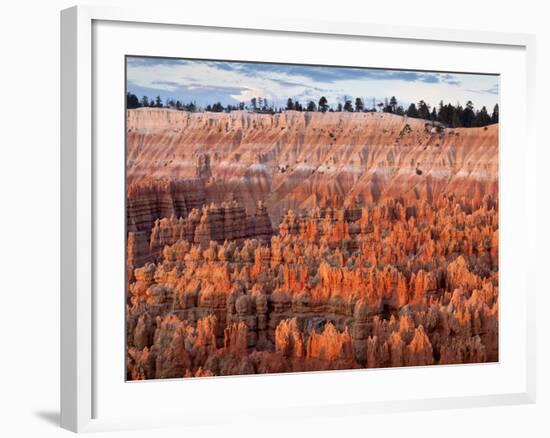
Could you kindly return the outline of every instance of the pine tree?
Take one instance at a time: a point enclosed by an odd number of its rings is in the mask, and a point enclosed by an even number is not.
[[[141,106],[139,100],[136,95],[133,94],[129,92],[127,94],[126,105],[127,109],[133,109],[138,108]]]
[[[322,112],[326,112],[328,109],[328,102],[325,96],[321,96],[321,97],[318,103],[319,110]]]
[[[450,112],[449,110],[449,106],[444,104],[443,101],[440,101],[438,110],[437,119],[440,122],[445,125],[450,126],[451,122]]]
[[[296,108],[294,103],[293,102],[291,98],[288,98],[286,108],[286,110],[294,110]]]
[[[461,116],[461,122],[462,126],[467,127],[472,127],[475,119],[474,107],[472,102],[468,101],[465,108],[464,109]]]
[[[393,96],[390,98],[389,105],[391,107],[392,113],[396,113],[397,105],[398,104],[397,100],[395,96]]]
[[[451,111],[450,118],[451,116],[451,121],[450,126],[454,128],[457,127],[462,127],[462,119],[463,109],[461,105],[457,104],[456,108],[450,104],[449,103],[449,107]]]
[[[419,116],[418,111],[415,104],[413,103],[411,103],[408,108],[406,114],[409,117],[414,118],[418,118]]]
[[[220,102],[216,102],[216,103],[212,105],[211,111],[214,112],[223,112],[223,106]]]
[[[494,107],[493,112],[491,118],[491,122],[494,123],[499,123],[499,107],[498,102]]]
[[[359,97],[358,96],[355,100],[355,111],[358,112],[362,112],[364,109],[364,105],[363,100]]]
[[[347,112],[353,112],[352,100],[346,100],[344,104],[343,110]]]
[[[418,104],[418,117],[422,119],[429,119],[430,117],[430,112],[429,107],[425,101],[421,100]]]
[[[483,106],[476,114],[475,119],[475,123],[474,121],[475,126],[486,126],[490,124],[491,124],[491,115],[490,117],[485,106]]]

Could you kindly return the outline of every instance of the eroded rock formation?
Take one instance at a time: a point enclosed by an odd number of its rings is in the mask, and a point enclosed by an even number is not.
[[[497,190],[498,158],[498,126],[433,130],[424,120],[383,113],[316,113],[289,111],[273,115],[234,111],[230,113],[195,113],[155,108],[128,110],[128,138],[127,175],[130,186],[149,179],[192,180],[201,179],[204,184],[204,191],[193,181],[196,191],[187,192],[194,201],[205,196],[205,203],[238,200],[252,215],[257,201],[265,201],[273,224],[277,223],[288,209],[299,210],[320,206],[339,207],[357,202],[375,202],[385,197],[401,197],[434,200],[446,192],[468,197],[478,204],[486,194],[495,194]],[[174,216],[184,216],[179,209]],[[170,213],[157,217],[171,217]]]
[[[494,361],[498,359],[498,277],[493,236],[498,226],[498,204],[488,196],[477,210],[467,200],[444,196],[437,204],[418,201],[387,200],[365,208],[357,219],[353,212],[311,211],[301,215],[289,212],[280,224],[297,223],[296,227],[285,228],[270,240],[246,239],[240,244],[233,240],[202,242],[180,239],[164,247],[158,260],[135,270],[129,288],[128,320],[131,376],[159,378],[179,372],[181,376],[207,372],[212,373],[274,372],[440,364]],[[165,362],[177,354],[179,362],[170,367]],[[161,353],[169,358],[158,359]],[[209,347],[196,350],[197,345]]]
[[[128,112],[127,367],[129,379],[184,377],[486,362],[498,361],[498,234],[497,127],[431,131],[420,120],[380,114],[304,113],[288,112],[271,116],[240,112],[192,114],[167,110],[143,109]],[[422,166],[421,175],[413,170]]]

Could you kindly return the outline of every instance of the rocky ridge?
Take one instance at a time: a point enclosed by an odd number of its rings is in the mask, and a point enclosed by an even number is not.
[[[243,112],[219,113],[195,113],[149,108],[128,111],[127,202],[127,378],[144,379],[463,363],[498,361],[498,125],[482,128],[442,129],[429,122],[381,113],[306,113],[290,111],[272,115]]]
[[[128,141],[127,172],[129,185],[152,178],[178,180],[202,177],[205,186],[197,185],[197,199],[204,196],[206,203],[233,200],[240,202],[252,214],[259,199],[266,204],[272,221],[275,225],[288,209],[298,210],[321,206],[339,207],[357,201],[364,203],[375,202],[386,197],[398,197],[433,200],[446,193],[469,197],[479,204],[485,194],[496,194],[498,182],[498,125],[476,128],[440,129],[423,120],[383,113],[314,113],[290,111],[272,115],[236,111],[229,113],[192,113],[158,108],[142,108],[128,111]]]

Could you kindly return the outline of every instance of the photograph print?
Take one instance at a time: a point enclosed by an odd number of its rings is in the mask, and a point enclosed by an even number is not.
[[[126,379],[131,380],[224,376],[499,362],[499,277],[499,76],[486,74],[126,56]]]

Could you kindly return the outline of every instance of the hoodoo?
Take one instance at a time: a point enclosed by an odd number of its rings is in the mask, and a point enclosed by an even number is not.
[[[304,112],[292,110],[269,114],[247,111],[215,112],[190,112],[161,108],[142,108],[127,110],[127,378],[142,379],[498,361],[498,124],[473,128],[453,128],[416,118],[377,112]]]

